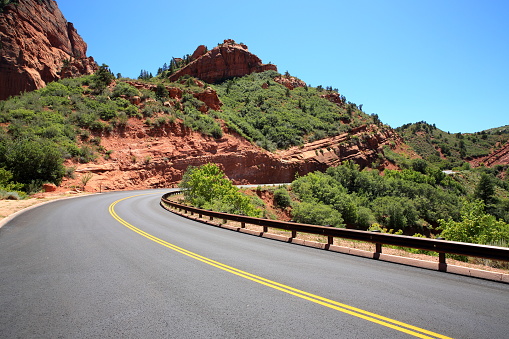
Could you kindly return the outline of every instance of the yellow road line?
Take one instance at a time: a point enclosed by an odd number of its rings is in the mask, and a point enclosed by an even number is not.
[[[232,267],[213,260],[172,244],[154,236],[134,226],[123,219],[115,212],[115,206],[120,202],[128,199],[147,194],[140,194],[120,199],[112,203],[109,207],[109,211],[113,218],[129,229],[155,242],[172,250],[222,270],[255,282],[289,294],[315,303],[371,322],[420,338],[435,338],[450,339],[452,338],[411,325],[373,313],[351,306],[294,288]]]

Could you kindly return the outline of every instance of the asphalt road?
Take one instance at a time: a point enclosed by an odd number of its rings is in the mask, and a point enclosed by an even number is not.
[[[119,192],[58,201],[25,212],[0,229],[0,338],[356,338],[407,338],[411,337],[504,338],[509,337],[509,285],[378,261],[260,238],[193,222],[165,211],[158,204],[163,191]]]

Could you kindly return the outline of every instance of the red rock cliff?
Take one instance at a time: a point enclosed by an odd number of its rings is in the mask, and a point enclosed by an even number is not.
[[[30,91],[44,87],[46,83],[57,80],[63,77],[69,77],[93,73],[98,68],[92,57],[86,57],[87,46],[74,27],[72,23],[67,22],[54,0],[20,0],[18,4],[11,4],[4,7],[0,17],[0,101],[12,95],[16,95],[24,91]]]
[[[249,52],[247,46],[242,44],[237,44],[232,40],[225,40],[224,43],[207,52],[204,46],[200,46],[193,54],[194,60],[174,74],[170,76],[170,81],[177,81],[181,76],[188,75],[196,77],[208,83],[216,83],[231,78],[244,76],[248,74],[269,70],[273,70],[277,71],[277,66],[270,64],[263,64],[257,56]]]

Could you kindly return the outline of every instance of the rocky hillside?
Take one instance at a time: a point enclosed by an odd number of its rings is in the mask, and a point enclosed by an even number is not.
[[[61,189],[68,190],[74,187],[81,188],[82,178],[89,173],[93,174],[86,187],[88,191],[168,187],[178,184],[188,166],[198,166],[209,162],[219,164],[230,179],[239,184],[257,184],[291,182],[297,174],[301,176],[313,171],[323,171],[344,161],[350,160],[365,166],[378,161],[378,169],[394,166],[383,157],[383,145],[391,145],[396,148],[400,139],[391,129],[382,129],[374,125],[365,125],[351,132],[273,153],[256,146],[223,125],[224,133],[221,138],[214,138],[186,127],[178,121],[157,126],[148,126],[138,119],[130,119],[126,127],[108,132],[95,133],[95,140],[99,140],[104,153],[93,162],[82,164],[69,159],[66,166],[75,168],[75,177],[64,179]]]
[[[499,165],[509,165],[509,141],[503,145],[499,148],[495,149],[492,153],[486,156],[479,157],[469,160],[470,164],[476,167],[481,166],[491,167]]]
[[[242,76],[256,72],[261,72],[269,70],[277,71],[277,66],[270,64],[263,64],[257,56],[249,52],[247,46],[243,44],[238,44],[230,39],[226,39],[223,43],[209,51],[202,45],[197,48],[190,58],[190,63],[170,76],[170,81],[176,81],[181,77],[187,75],[198,78],[208,83],[216,83],[229,79]]]
[[[66,21],[54,0],[21,0],[12,1],[3,7],[0,13],[0,100],[16,95],[25,91],[30,91],[44,87],[48,83],[63,78],[93,73],[98,68],[92,57],[87,57],[87,45],[80,36],[72,23]]]
[[[424,122],[403,125],[395,130],[403,137],[404,141],[408,144],[423,158],[429,162],[437,164],[447,169],[460,166],[466,162],[475,167],[482,165],[490,167],[497,165],[509,165],[508,149],[509,131],[508,126],[482,131],[475,133],[456,133],[452,134],[441,130],[434,125]]]
[[[395,166],[385,156],[386,151],[397,151],[403,142],[391,128],[382,124],[377,117],[365,114],[359,107],[331,88],[310,87],[303,81],[287,74],[279,74],[275,65],[266,65],[244,45],[227,40],[211,50],[201,46],[185,60],[173,58],[170,70],[165,70],[156,77],[145,79],[115,79],[105,64],[92,75],[52,82],[40,89],[0,103],[0,167],[7,170],[5,187],[20,187],[29,192],[44,182],[54,182],[64,190],[85,188],[90,191],[166,187],[177,184],[188,166],[196,166],[211,162],[220,164],[227,175],[237,183],[255,184],[289,182],[296,176],[338,165],[345,161],[352,161],[364,167],[383,168]],[[20,56],[29,58],[21,64],[4,64],[21,76],[33,76],[34,89],[66,74],[57,60],[67,60],[65,70],[75,64],[72,58],[86,55],[86,45],[61,15],[53,1],[27,1],[16,6],[12,4],[4,7],[3,19],[15,25],[14,15],[24,15],[40,6],[45,15],[59,16],[53,24],[43,25],[35,20],[33,25],[22,24],[31,35],[19,37],[21,28],[14,33],[9,31],[28,52],[19,50],[18,56],[7,60],[21,60]],[[91,58],[77,60],[86,64]],[[1,41],[8,41],[4,32]],[[32,53],[40,53],[40,60]]]
[[[238,132],[238,126],[232,123],[225,114],[228,107],[222,101],[229,102],[235,95],[235,87],[231,87],[229,96],[224,94],[221,88],[216,89],[200,80],[189,78],[181,83],[164,82],[164,85],[140,81],[126,81],[140,91],[140,95],[123,96],[138,108],[139,112],[146,112],[147,108],[156,107],[155,113],[143,121],[138,118],[131,118],[119,127],[95,129],[88,139],[98,145],[101,155],[92,162],[80,163],[73,159],[67,160],[66,167],[75,168],[76,176],[63,180],[62,189],[69,189],[82,186],[82,177],[90,176],[85,189],[95,191],[103,190],[168,187],[178,183],[188,166],[198,166],[209,162],[219,164],[229,178],[240,184],[255,184],[291,182],[297,174],[301,176],[313,171],[322,171],[346,161],[352,161],[364,167],[373,166],[379,169],[396,167],[384,157],[384,148],[398,150],[402,144],[401,138],[390,128],[382,124],[374,124],[368,116],[353,116],[346,122],[338,121],[345,131],[332,136],[305,142],[299,145],[271,152],[257,145]],[[194,124],[211,115],[217,118],[211,123],[219,123],[220,134],[205,133]],[[325,106],[329,103],[341,112],[343,102],[334,103],[336,95],[326,95],[317,93],[312,95],[315,101]],[[267,88],[259,87],[264,91],[285,91],[287,82],[280,80],[283,76],[275,74],[274,82]],[[165,94],[158,102],[152,98],[159,91]],[[115,93],[115,88],[124,82],[117,82],[110,85],[110,91]],[[201,112],[195,117],[193,110]],[[349,125],[355,120],[358,126]],[[248,77],[247,82],[254,83]],[[285,85],[277,84],[282,81]]]

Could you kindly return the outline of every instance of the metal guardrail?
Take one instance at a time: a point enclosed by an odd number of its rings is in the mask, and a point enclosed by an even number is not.
[[[161,200],[162,206],[167,205],[188,212],[192,214],[196,213],[200,217],[207,216],[224,220],[224,224],[228,220],[240,222],[243,229],[247,223],[263,227],[263,233],[268,232],[268,227],[287,230],[292,232],[292,238],[296,238],[298,232],[327,236],[329,245],[333,244],[334,237],[340,238],[374,243],[376,247],[375,253],[382,254],[382,245],[389,245],[431,251],[439,253],[439,264],[446,264],[445,254],[453,254],[494,260],[509,261],[509,248],[450,241],[435,239],[423,238],[349,229],[319,226],[299,223],[280,221],[231,214],[211,211],[197,208],[175,202],[168,199],[169,196],[181,193],[180,191],[166,193]]]

